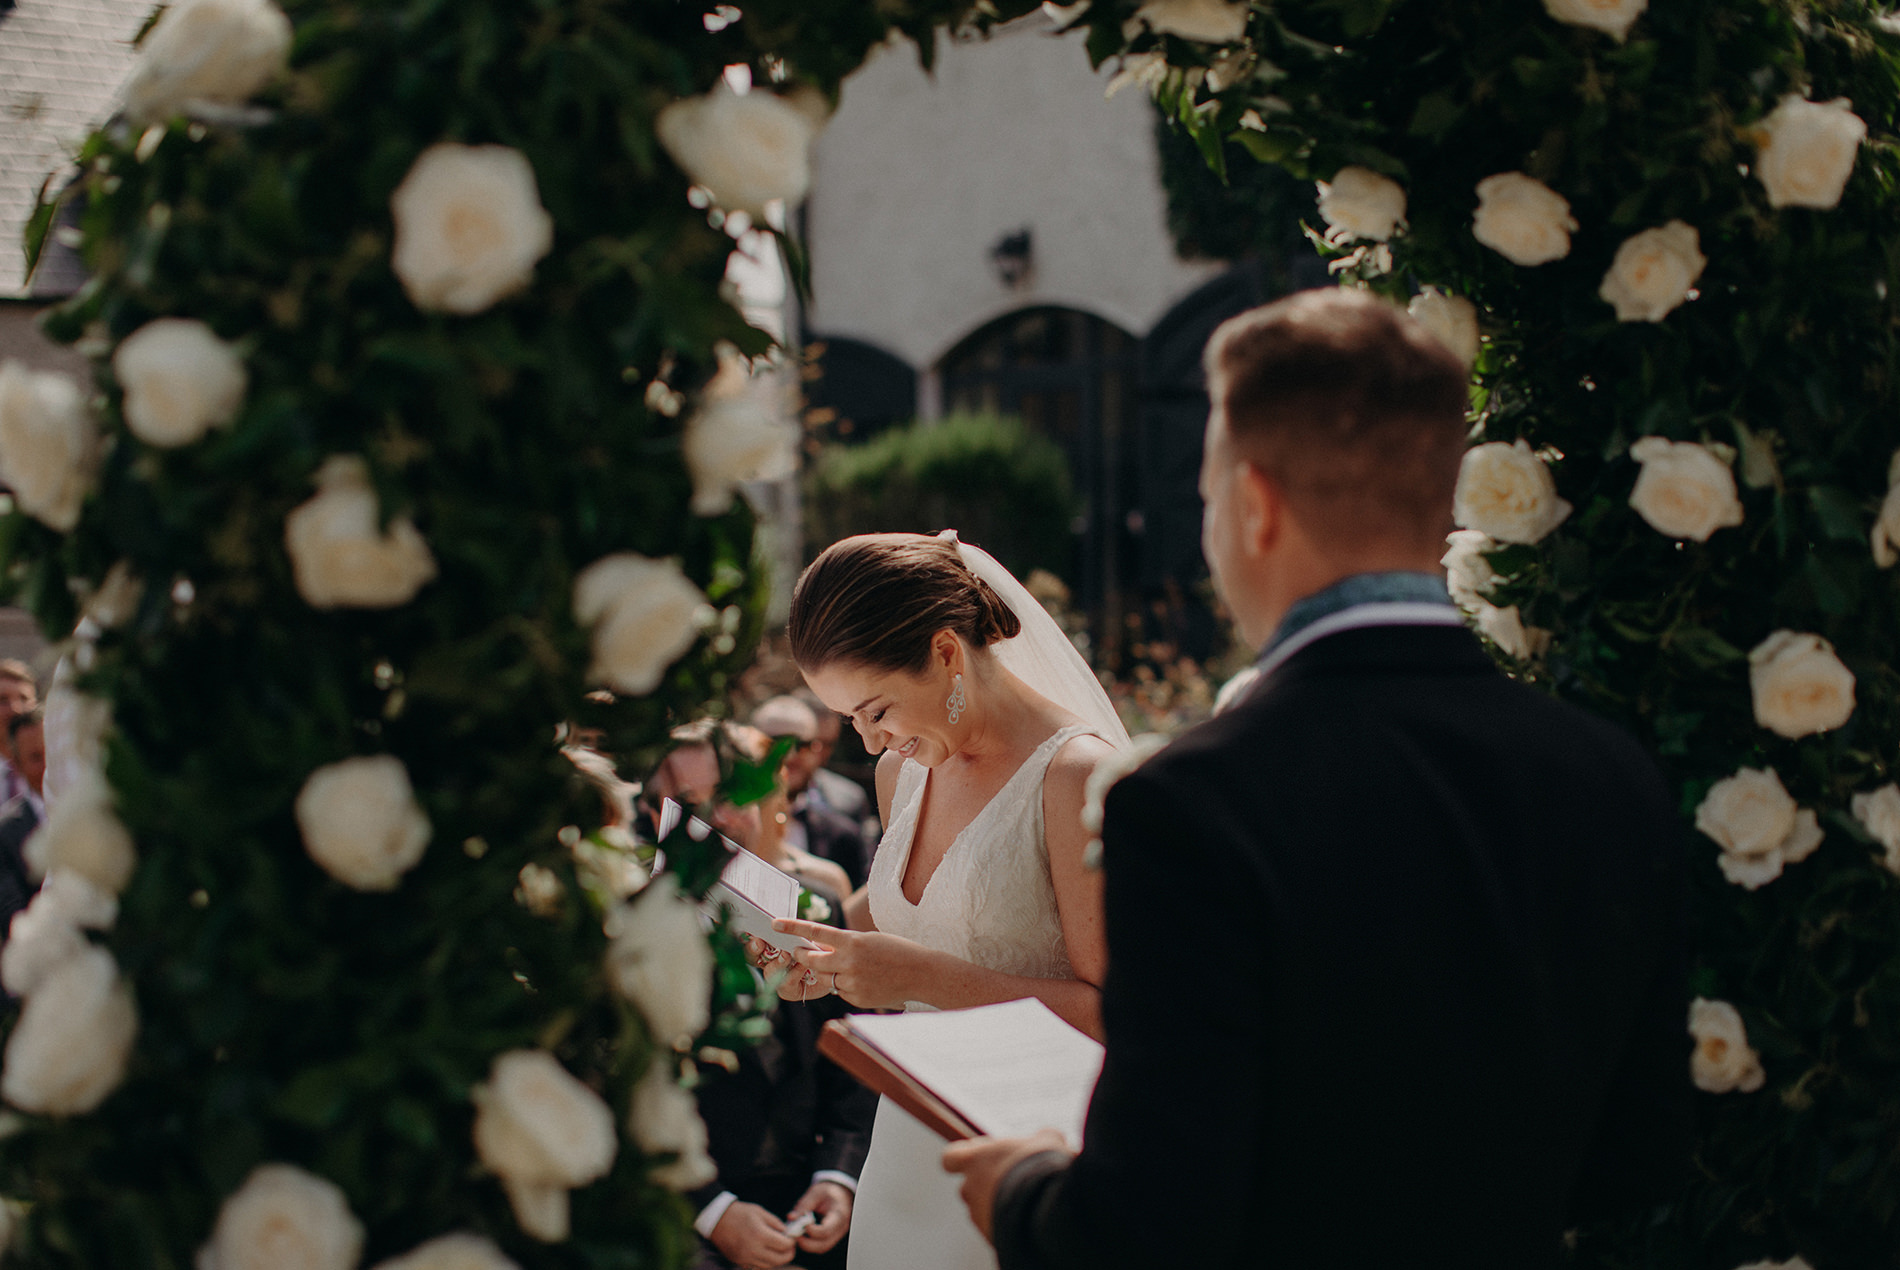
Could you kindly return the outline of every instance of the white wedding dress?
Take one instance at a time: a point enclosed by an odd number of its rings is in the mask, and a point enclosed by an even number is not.
[[[871,914],[876,928],[1000,973],[1035,978],[1074,979],[1059,920],[1044,831],[1043,780],[1051,760],[1070,739],[1098,731],[1087,724],[1071,724],[1048,737],[953,841],[915,906],[901,889],[930,775],[929,769],[910,761],[901,768],[892,800],[890,823],[873,861],[868,881]],[[995,1254],[970,1221],[958,1193],[959,1179],[941,1171],[942,1139],[886,1098],[881,1101],[853,1212],[848,1259],[850,1270],[995,1270]],[[933,1008],[913,1001],[906,1009]]]

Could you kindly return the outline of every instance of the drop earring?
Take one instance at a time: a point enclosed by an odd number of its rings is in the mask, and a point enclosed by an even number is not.
[[[946,701],[949,723],[954,725],[959,722],[967,706],[967,699],[963,684],[963,676],[959,673],[954,676],[952,692]]]

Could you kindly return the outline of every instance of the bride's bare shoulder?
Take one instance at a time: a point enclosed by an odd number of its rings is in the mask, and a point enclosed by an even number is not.
[[[1083,734],[1072,738],[1062,745],[1052,759],[1044,779],[1045,805],[1052,801],[1060,805],[1073,804],[1078,809],[1084,801],[1086,782],[1099,764],[1114,753],[1114,748],[1098,736]]]

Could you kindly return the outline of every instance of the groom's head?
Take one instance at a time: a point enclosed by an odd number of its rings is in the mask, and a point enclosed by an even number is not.
[[[1351,574],[1390,569],[1436,570],[1451,523],[1451,502],[1466,438],[1467,373],[1457,357],[1398,308],[1361,291],[1331,289],[1304,292],[1233,318],[1217,329],[1204,354],[1211,405],[1200,486],[1206,505],[1202,542],[1216,582],[1247,642],[1259,645],[1293,602]]]

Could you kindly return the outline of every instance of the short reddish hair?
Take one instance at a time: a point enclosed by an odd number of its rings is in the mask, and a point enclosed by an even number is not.
[[[1362,291],[1334,288],[1302,292],[1232,318],[1216,330],[1205,351],[1205,366],[1210,396],[1221,409],[1237,453],[1279,484],[1300,520],[1341,542],[1398,541],[1421,544],[1440,541],[1451,527],[1451,502],[1469,431],[1466,420],[1468,376],[1460,359],[1398,307]]]

